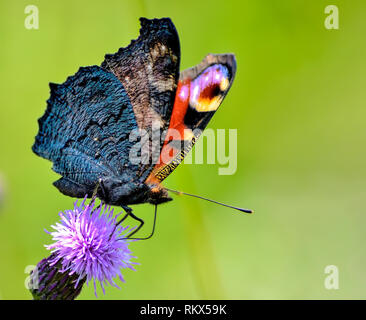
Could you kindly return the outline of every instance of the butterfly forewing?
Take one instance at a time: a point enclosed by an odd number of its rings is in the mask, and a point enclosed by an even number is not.
[[[149,157],[148,161],[142,161],[140,168],[140,175],[144,172],[152,170],[157,160],[153,161],[153,152],[159,156],[164,141],[164,137],[160,138],[164,132],[168,129],[174,103],[179,75],[180,53],[180,48],[178,35],[173,23],[169,18],[157,19],[149,20],[141,17],[141,24],[140,35],[137,40],[133,40],[127,48],[120,48],[118,52],[106,55],[102,67],[110,71],[121,81],[129,96],[137,122],[139,128],[145,131],[150,139],[142,140],[141,149],[147,153]],[[158,136],[157,147],[154,151],[151,142],[153,136]],[[153,130],[159,131],[157,135]]]
[[[181,72],[180,76],[171,119],[168,131],[165,138],[159,161],[155,166],[148,178],[146,183],[158,183],[164,180],[181,162],[191,149],[220,105],[230,88],[234,79],[236,70],[236,62],[234,54],[211,55],[210,53],[199,65]]]

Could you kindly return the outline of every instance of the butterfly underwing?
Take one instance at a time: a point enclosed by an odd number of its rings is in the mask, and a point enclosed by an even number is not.
[[[81,67],[75,75],[71,76],[62,84],[50,84],[50,97],[47,101],[47,108],[44,114],[39,120],[39,130],[32,149],[36,154],[53,162],[53,170],[63,176],[53,184],[64,194],[73,197],[91,197],[96,190],[97,196],[107,204],[125,206],[132,204],[145,203],[159,204],[171,200],[161,183],[179,164],[195,143],[226,95],[234,79],[236,66],[234,54],[209,55],[197,66],[179,73],[180,57],[180,46],[177,32],[170,18],[150,19],[141,18],[140,36],[125,48],[121,48],[115,54],[107,54],[100,66]],[[148,161],[137,163],[131,162],[130,155],[137,143],[151,151],[154,147],[158,152],[158,158],[153,158],[153,152],[148,152]],[[142,130],[151,137],[158,131],[159,139],[157,144],[140,137],[136,140],[130,139],[131,132]],[[172,131],[179,133],[179,137],[173,136]],[[160,124],[154,128],[153,123]]]

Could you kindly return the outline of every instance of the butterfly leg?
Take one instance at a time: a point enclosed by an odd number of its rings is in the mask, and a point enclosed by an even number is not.
[[[129,238],[131,237],[141,229],[144,224],[144,221],[136,216],[132,213],[132,209],[131,212],[128,214],[134,219],[136,220],[141,224],[126,237]]]
[[[142,238],[132,238],[130,234],[129,236],[128,239],[144,240],[150,239],[154,234],[156,224],[157,210],[157,205],[155,205],[155,212],[154,217],[153,228],[151,234],[149,236]]]
[[[121,224],[125,219],[126,221],[126,218],[131,214],[129,213],[133,210],[132,209],[126,206],[127,207],[122,207],[126,212],[126,213],[122,219],[116,224],[116,227]]]
[[[101,189],[103,196],[103,200],[104,198],[105,200],[106,194],[104,185],[103,180],[102,178],[99,178],[95,188],[94,189],[92,196],[92,201],[94,201],[96,199],[99,188]],[[104,203],[104,202],[102,199],[102,203]]]
[[[95,187],[92,195],[91,202],[95,201],[96,197],[100,184],[101,179],[99,179]]]
[[[151,233],[149,236],[142,238],[133,238],[132,235],[135,234],[143,225],[144,223],[145,222],[134,215],[133,215],[130,208],[125,208],[125,210],[130,210],[116,225],[116,226],[122,222],[129,216],[131,215],[132,217],[140,222],[140,226],[126,237],[121,240],[123,240],[127,239],[146,240],[151,238],[154,234],[156,224],[157,210],[157,205],[155,205],[155,210],[154,217],[153,228]]]
[[[126,213],[126,214],[116,225],[116,227],[122,223],[126,218],[130,216],[132,218],[136,220],[140,223],[139,226],[128,235],[127,234],[126,238],[129,238],[141,229],[144,224],[144,221],[132,213],[132,209],[130,207],[126,206],[122,206],[122,207]]]

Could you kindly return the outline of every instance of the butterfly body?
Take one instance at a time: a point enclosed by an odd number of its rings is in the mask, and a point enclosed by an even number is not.
[[[140,37],[114,54],[108,54],[100,66],[81,67],[75,75],[70,77],[62,84],[50,84],[51,93],[45,114],[39,119],[39,131],[32,149],[36,154],[53,162],[53,170],[63,177],[53,183],[62,193],[72,197],[91,197],[94,192],[106,204],[124,206],[141,203],[160,204],[171,200],[166,189],[160,184],[179,164],[192,147],[221,103],[229,89],[235,76],[236,64],[234,54],[209,55],[197,66],[179,73],[180,55],[179,39],[173,23],[167,18],[150,20],[141,18]],[[130,155],[134,152],[141,157],[143,148],[148,151],[146,161],[133,162]],[[131,133],[144,131],[150,138],[146,141],[140,136],[131,139]],[[151,138],[156,132],[160,138],[155,145]],[[158,149],[158,158],[154,158],[153,148]]]

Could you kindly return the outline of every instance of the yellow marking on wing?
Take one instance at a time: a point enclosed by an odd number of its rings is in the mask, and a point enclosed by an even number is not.
[[[229,80],[227,78],[223,78],[220,83],[220,90],[222,91],[226,91],[226,90],[229,86]]]
[[[195,105],[195,109],[199,112],[203,112],[216,111],[218,108],[220,104],[221,100],[221,95],[217,95],[219,96],[216,96],[211,99],[199,99]]]

